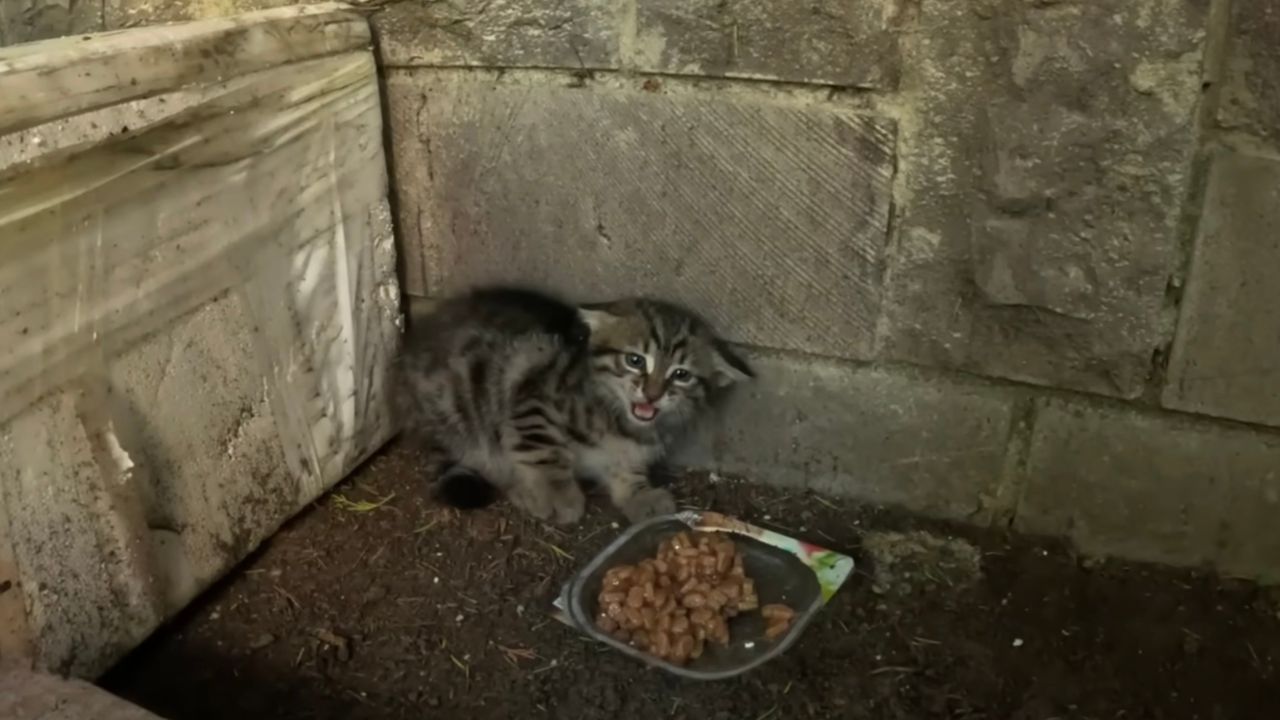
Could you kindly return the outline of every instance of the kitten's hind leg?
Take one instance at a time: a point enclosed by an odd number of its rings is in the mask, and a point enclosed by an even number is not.
[[[482,475],[462,465],[454,464],[446,468],[440,475],[437,482],[436,495],[445,504],[459,509],[468,510],[486,507],[494,503],[500,495],[499,489]]]
[[[573,470],[572,459],[567,450],[563,448],[542,447],[534,451],[514,451],[513,458],[515,469],[515,483],[507,494],[513,504],[535,517],[564,525],[578,523],[585,511],[585,496],[577,483]]]
[[[620,509],[630,522],[635,523],[662,515],[674,513],[676,506],[673,496],[667,490],[651,486],[647,471],[641,470],[613,472],[602,480],[608,492],[614,505]]]
[[[486,474],[467,462],[457,460],[458,455],[454,454],[434,437],[423,438],[410,429],[410,441],[418,444],[424,457],[424,466],[429,483],[429,492],[438,501],[448,506],[463,510],[470,510],[486,507],[494,503],[503,493]]]

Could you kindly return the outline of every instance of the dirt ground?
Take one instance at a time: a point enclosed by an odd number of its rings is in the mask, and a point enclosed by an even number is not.
[[[1142,566],[1083,562],[1058,545],[924,522],[834,499],[702,476],[681,479],[672,487],[686,504],[730,513],[856,555],[859,571],[787,654],[744,677],[713,683],[687,682],[644,667],[548,618],[559,584],[618,532],[620,517],[598,501],[581,527],[564,532],[521,517],[505,506],[464,516],[433,506],[425,494],[425,458],[394,445],[290,524],[231,576],[102,679],[105,687],[172,720],[470,718],[777,720],[788,718],[979,718],[1022,720],[1085,718],[1245,720],[1280,717],[1280,595],[1242,583]]]

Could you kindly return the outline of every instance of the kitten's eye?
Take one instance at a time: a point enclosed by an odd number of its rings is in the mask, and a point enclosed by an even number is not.
[[[641,370],[645,369],[646,363],[645,358],[639,354],[631,353],[627,353],[624,357],[624,361],[627,366],[632,368]]]
[[[682,368],[676,368],[671,374],[672,379],[677,382],[687,382],[692,379],[692,375],[689,370]]]

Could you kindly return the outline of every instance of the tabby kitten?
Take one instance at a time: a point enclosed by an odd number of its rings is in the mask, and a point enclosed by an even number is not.
[[[499,492],[532,516],[564,524],[580,520],[586,501],[577,479],[601,483],[616,506],[633,522],[674,511],[674,500],[667,491],[650,485],[649,470],[666,452],[665,438],[677,438],[697,420],[717,393],[754,374],[701,319],[676,305],[645,299],[631,299],[576,308],[548,296],[525,290],[491,288],[447,301],[409,334],[401,366],[405,390],[398,399],[406,426],[440,449],[449,460],[437,490],[444,501],[459,507],[475,507],[490,503]]]

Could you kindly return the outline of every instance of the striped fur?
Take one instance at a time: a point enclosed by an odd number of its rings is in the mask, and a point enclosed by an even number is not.
[[[702,321],[686,310],[664,302],[636,299],[577,308],[540,294],[516,290],[486,290],[446,302],[409,335],[402,361],[403,391],[398,398],[406,426],[441,449],[450,462],[441,476],[440,491],[445,500],[459,506],[479,506],[499,491],[531,515],[561,523],[577,522],[586,502],[577,479],[597,481],[632,522],[675,510],[670,493],[649,484],[649,469],[664,456],[664,438],[676,437],[703,414],[714,395],[753,374]]]

